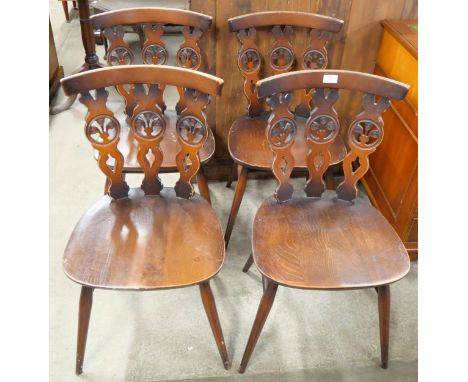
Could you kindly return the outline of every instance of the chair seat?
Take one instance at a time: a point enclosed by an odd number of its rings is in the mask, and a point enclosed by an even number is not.
[[[81,284],[98,288],[125,289],[136,290],[168,288],[197,284],[214,276],[220,269],[224,260],[224,243],[220,223],[214,211],[204,198],[197,195],[190,200],[176,197],[173,189],[165,187],[160,196],[147,196],[139,189],[130,189],[129,198],[114,200],[107,196],[103,197],[84,213],[73,231],[64,253],[63,263],[64,273],[74,281]]]
[[[268,278],[280,284],[292,287],[310,289],[348,289],[372,287],[392,283],[402,278],[408,273],[410,266],[409,258],[406,249],[397,234],[381,213],[371,206],[367,200],[358,197],[353,203],[336,199],[336,192],[328,191],[320,198],[295,197],[290,201],[279,204],[274,197],[269,197],[263,202],[256,215],[253,228],[253,258],[260,272]]]
[[[265,131],[267,124],[269,113],[264,113],[261,115],[253,118],[245,115],[235,120],[230,129],[228,139],[228,147],[231,156],[236,163],[247,167],[259,170],[271,170],[273,159],[273,155],[266,137]],[[296,138],[291,151],[295,159],[295,168],[307,169],[306,159],[309,148],[305,140],[304,133],[304,126],[307,119],[305,118],[296,116],[297,131]],[[346,155],[346,148],[340,136],[338,136],[331,147],[331,164],[340,163]]]
[[[160,172],[170,172],[177,171],[177,167],[175,159],[176,155],[180,150],[180,146],[177,140],[176,129],[177,115],[175,111],[170,110],[166,110],[164,115],[166,122],[166,128],[163,140],[161,142],[161,148],[164,153],[163,162],[161,166]],[[121,133],[118,148],[124,157],[124,172],[129,173],[141,173],[142,171],[137,159],[138,148],[138,144],[128,122],[123,118],[119,120],[121,127]],[[199,153],[202,164],[208,161],[214,153],[215,149],[215,140],[211,129],[207,129],[209,134],[207,140]],[[108,164],[113,166],[114,162],[114,158],[109,158]],[[100,153],[96,150],[94,154],[97,160]],[[147,158],[152,158],[151,152]]]

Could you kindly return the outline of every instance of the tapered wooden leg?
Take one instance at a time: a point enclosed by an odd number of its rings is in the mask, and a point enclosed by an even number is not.
[[[241,363],[239,370],[240,373],[244,373],[251,355],[254,349],[265,322],[271,309],[277,290],[278,286],[279,285],[275,283],[271,281],[267,282],[267,287],[262,297],[252,329],[250,335]]]
[[[206,178],[204,172],[203,167],[201,166],[197,174],[197,181],[200,194],[203,197],[211,204],[210,193]]]
[[[220,323],[213,294],[210,287],[209,282],[204,282],[199,285],[203,304],[218,348],[224,367],[227,371],[230,367],[230,364]]]
[[[239,166],[235,163],[234,163],[230,174],[229,174],[226,186],[228,188],[230,188],[233,181],[237,172],[237,166]]]
[[[83,286],[82,287],[80,298],[79,309],[78,335],[77,342],[76,369],[76,374],[79,375],[82,373],[82,370],[84,358],[90,317],[92,305],[93,293],[94,288]]]
[[[247,180],[248,174],[248,170],[246,167],[242,167],[236,186],[235,192],[228,221],[224,237],[225,243],[226,248],[227,248],[232,232],[235,220],[245,191]]]
[[[243,272],[248,272],[248,271],[253,263],[253,254],[251,253],[245,264],[243,268]]]
[[[388,366],[389,340],[390,318],[390,285],[378,286],[378,304],[379,316],[380,334],[381,356],[381,367],[386,370]]]
[[[65,17],[68,23],[69,22],[70,22],[68,7],[68,1],[62,1],[63,9],[64,9]]]

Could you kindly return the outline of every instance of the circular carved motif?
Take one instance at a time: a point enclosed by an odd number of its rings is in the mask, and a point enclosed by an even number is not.
[[[308,124],[308,134],[309,138],[315,142],[320,143],[325,143],[330,141],[336,137],[338,133],[338,125],[336,120],[328,115],[318,115],[311,120]]]
[[[156,138],[161,135],[164,131],[165,127],[165,120],[158,114],[154,112],[150,111],[142,111],[136,115],[133,121],[133,126],[135,134],[144,139],[152,139]]]
[[[238,65],[240,69],[241,70],[245,72],[253,72],[257,70],[260,66],[261,62],[261,60],[259,52],[255,49],[249,48],[242,52],[242,53],[238,58]]]
[[[132,63],[133,61],[133,54],[129,49],[122,47],[118,47],[111,50],[108,54],[108,61],[109,65],[113,66],[120,65],[128,65]]]
[[[292,66],[294,59],[294,55],[291,49],[284,47],[279,46],[272,50],[270,54],[270,60],[272,67],[278,70],[284,70],[288,69]]]
[[[326,67],[327,63],[327,59],[324,54],[320,51],[318,50],[313,49],[306,51],[303,57],[303,68],[306,69],[322,69]]]
[[[191,116],[187,116],[179,119],[177,123],[177,130],[180,138],[187,144],[192,146],[196,146],[201,143],[204,138],[206,134],[207,130],[206,126],[197,118]]]
[[[120,133],[120,126],[118,122],[114,117],[106,115],[100,115],[95,117],[86,125],[85,130],[86,135],[88,139],[91,143],[104,146],[112,143],[116,141]]]
[[[354,122],[349,132],[349,137],[353,143],[357,146],[365,149],[369,149],[377,147],[383,139],[383,129],[378,124],[371,120],[359,120]]]
[[[179,49],[176,56],[177,57],[177,61],[179,66],[185,68],[194,69],[194,70],[198,69],[201,64],[201,57],[199,53],[192,48],[190,47],[185,47],[180,49]]]
[[[273,125],[269,131],[269,140],[275,147],[282,148],[287,147],[293,141],[296,131],[296,125],[294,121],[288,118],[282,118],[273,124]]]
[[[164,65],[167,60],[168,54],[166,48],[158,44],[151,44],[143,49],[142,54],[143,60],[145,64]]]

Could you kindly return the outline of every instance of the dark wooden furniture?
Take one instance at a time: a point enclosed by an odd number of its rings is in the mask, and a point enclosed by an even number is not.
[[[379,209],[395,229],[404,243],[412,260],[416,260],[418,255],[418,80],[418,61],[417,20],[385,20],[382,24],[384,28],[376,65],[374,73],[407,83],[411,85],[408,95],[404,100],[394,103],[384,117],[387,133],[390,138],[384,141],[381,148],[371,159],[369,171],[363,179],[363,183],[368,194],[375,207]]]
[[[225,368],[229,368],[229,360],[209,280],[217,274],[223,263],[225,254],[221,226],[216,214],[207,201],[195,194],[191,181],[200,167],[199,152],[208,138],[209,130],[204,112],[210,97],[220,94],[223,81],[217,77],[185,69],[146,65],[97,69],[70,76],[61,82],[66,95],[80,94],[80,101],[87,109],[85,133],[93,148],[99,152],[98,166],[109,180],[109,194],[102,197],[84,213],[74,230],[64,251],[63,266],[65,274],[72,280],[82,285],[79,317],[76,368],[76,373],[81,374],[94,289],[153,290],[199,285],[204,306]],[[124,158],[118,147],[124,130],[116,115],[107,105],[108,93],[106,87],[134,85],[136,105],[130,126],[138,142],[137,159],[145,174],[140,188],[130,189],[123,176]],[[164,151],[165,130],[169,123],[161,102],[162,90],[169,86],[183,87],[186,105],[178,117],[175,131],[180,148],[177,153]],[[158,176],[162,164],[167,155],[174,155],[180,177],[174,188],[164,188]]]
[[[273,110],[268,122],[266,135],[271,149],[274,153],[272,170],[278,182],[274,196],[265,199],[256,214],[253,227],[252,241],[253,259],[264,280],[264,291],[239,370],[244,372],[269,312],[279,285],[293,288],[327,290],[342,290],[366,288],[376,288],[378,293],[382,368],[388,367],[390,301],[390,284],[404,277],[410,269],[409,257],[403,244],[395,231],[385,218],[363,198],[357,197],[357,183],[368,170],[369,163],[368,158],[382,142],[384,135],[382,114],[390,105],[390,99],[402,100],[408,92],[408,85],[381,77],[363,73],[347,71],[318,70],[314,71],[301,71],[274,76],[257,83],[258,96],[268,97]],[[350,150],[343,162],[344,178],[335,191],[326,190],[323,177],[331,161],[330,149],[340,130],[340,120],[334,106],[339,98],[341,89],[363,92],[362,110],[351,123],[347,134]],[[305,195],[295,194],[289,180],[295,159],[292,149],[295,140],[301,132],[297,127],[291,107],[292,90],[311,89],[314,106],[306,123],[305,134],[308,147],[307,159],[309,176],[304,188]]]
[[[274,11],[276,12],[259,12],[235,17],[228,20],[230,31],[235,32],[241,45],[237,58],[238,67],[244,78],[244,93],[248,101],[247,114],[236,119],[230,128],[228,139],[229,152],[234,162],[233,173],[227,184],[228,188],[236,172],[239,174],[231,209],[225,233],[225,242],[227,247],[246,186],[249,170],[270,171],[273,158],[265,134],[269,113],[263,106],[263,102],[254,91],[255,85],[262,75],[268,76],[287,72],[295,68],[312,70],[326,68],[328,60],[326,46],[332,36],[342,28],[344,21],[320,15],[302,12]],[[297,135],[303,137],[304,124],[310,111],[311,98],[309,93],[300,90],[297,105],[296,124],[301,132]],[[266,28],[272,33],[274,39],[269,53],[263,59],[256,42],[257,29],[261,30]],[[294,28],[307,28],[310,35],[309,44],[302,53],[294,52],[293,38]],[[297,139],[293,148],[295,167],[305,169],[307,165],[304,159],[307,148],[305,139]],[[337,138],[332,149],[332,165],[341,162],[347,152],[341,138]],[[262,68],[262,61],[266,62],[265,68]]]
[[[59,63],[58,59],[52,30],[50,20],[49,18],[49,103],[56,93],[60,86],[60,79],[64,76],[63,67]]]
[[[129,65],[138,62],[147,64],[164,65],[168,63],[169,53],[163,40],[166,25],[181,25],[184,39],[175,56],[177,66],[190,69],[205,71],[209,68],[209,59],[200,47],[199,42],[211,27],[212,17],[205,15],[185,10],[161,8],[132,8],[100,13],[90,17],[91,23],[95,30],[101,30],[103,35],[109,42],[106,57],[109,65]],[[176,154],[180,149],[175,131],[177,116],[186,106],[183,87],[178,87],[180,99],[174,111],[165,111],[168,122],[165,132],[165,138],[162,143],[164,151],[168,154],[161,165],[160,172],[174,172],[178,170],[174,159]],[[142,171],[137,159],[137,140],[131,129],[127,127],[123,132],[119,145],[119,149],[124,156],[124,173],[137,173]],[[141,28],[142,42],[139,58],[124,38],[124,28],[130,26]],[[133,87],[126,85],[117,85],[117,91],[124,97],[126,107],[125,111],[129,119],[133,117],[136,101]],[[215,151],[215,141],[212,131],[209,129],[207,141],[200,152],[200,156],[202,165],[210,159]],[[201,195],[210,202],[210,196],[202,166],[196,175]],[[167,109],[160,99],[162,109]]]
[[[69,22],[70,22],[69,12],[68,5],[68,1],[62,0],[58,0],[62,2],[62,4],[64,11],[65,17],[68,23]],[[75,9],[77,9],[77,3],[76,1],[72,1],[73,7]]]

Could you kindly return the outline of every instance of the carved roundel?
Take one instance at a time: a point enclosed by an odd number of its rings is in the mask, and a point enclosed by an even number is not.
[[[377,147],[383,139],[383,129],[378,124],[371,120],[358,120],[353,123],[349,132],[349,137],[352,142],[357,146],[364,149],[369,149]]]
[[[113,49],[108,53],[108,57],[107,60],[109,64],[109,65],[113,66],[120,65],[128,65],[133,63],[134,57],[133,52],[128,49],[124,47],[118,47]]]
[[[282,148],[286,147],[293,142],[295,136],[296,130],[296,125],[294,121],[288,118],[282,118],[275,122],[269,131],[269,140],[274,146],[278,148]]]
[[[250,48],[243,51],[238,57],[238,65],[241,71],[248,72],[248,73],[256,71],[260,67],[261,61],[259,52],[256,49]]]
[[[156,138],[163,134],[165,129],[165,120],[159,114],[152,111],[142,111],[135,116],[133,120],[133,127],[135,134],[142,138],[147,140],[151,140]]]
[[[185,68],[197,70],[201,64],[201,55],[197,51],[190,47],[186,47],[179,49],[176,55],[178,66]]]
[[[195,146],[199,145],[207,134],[207,128],[198,118],[191,116],[187,116],[179,119],[177,123],[177,131],[180,138],[187,144],[191,146]]]
[[[337,135],[339,130],[337,121],[329,115],[318,115],[311,120],[307,125],[307,136],[312,140],[317,143],[326,143],[334,139]]]
[[[143,49],[142,54],[143,60],[145,64],[164,65],[167,60],[168,56],[168,52],[167,52],[166,48],[158,44],[150,44]]]
[[[108,145],[114,142],[118,139],[120,132],[120,125],[118,121],[114,117],[107,115],[99,115],[95,117],[86,125],[85,130],[86,135],[89,141],[93,144],[104,146]]]
[[[291,49],[287,47],[280,46],[273,49],[270,54],[270,59],[271,65],[274,69],[281,70],[285,70],[289,69],[292,65],[294,61],[294,55]]]
[[[326,67],[327,63],[327,58],[321,51],[313,49],[312,49],[305,52],[303,58],[303,68],[306,69],[322,69]]]

